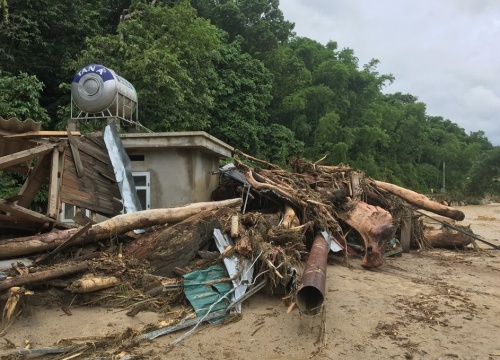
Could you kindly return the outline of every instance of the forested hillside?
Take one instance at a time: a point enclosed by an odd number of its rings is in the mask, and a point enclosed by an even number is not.
[[[60,0],[2,0],[0,4],[0,117],[32,118],[43,122],[43,129],[63,129],[66,125],[70,100],[69,86],[75,72],[85,65],[99,63],[111,68],[135,85],[139,98],[139,115],[141,123],[153,131],[176,131],[203,130],[245,152],[285,166],[290,156],[301,155],[315,162],[324,157],[322,164],[345,163],[362,170],[372,177],[398,184],[424,193],[443,188],[443,163],[446,167],[445,187],[447,192],[468,195],[499,194],[500,185],[492,180],[500,175],[500,148],[492,146],[484,132],[467,133],[450,119],[426,115],[426,105],[410,94],[384,94],[384,87],[397,80],[390,74],[381,74],[377,71],[378,59],[360,65],[353,49],[339,49],[334,39],[326,44],[293,34],[294,25],[283,17],[278,0],[175,0],[153,1],[99,0],[80,1]]]

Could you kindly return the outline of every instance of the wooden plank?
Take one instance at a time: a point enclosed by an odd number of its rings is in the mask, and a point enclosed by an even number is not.
[[[73,156],[73,158],[77,173],[79,177],[83,177],[85,174],[84,168],[80,156],[78,148],[79,148],[79,143],[69,130],[68,129],[67,134],[70,145],[71,152]]]
[[[59,190],[60,186],[59,175],[60,152],[56,149],[52,152],[51,167],[49,183],[48,205],[47,212],[47,216],[53,219],[57,219],[58,217]]]
[[[120,198],[121,196],[105,145],[101,135],[97,135],[91,134],[77,139],[80,159],[85,170],[85,177],[79,177],[77,167],[75,163],[76,158],[68,154],[65,158],[66,162],[62,179],[60,194],[60,198],[62,202],[81,207],[98,213],[106,216],[118,214],[117,209],[118,207],[113,198]]]
[[[94,142],[90,140],[86,137],[83,137],[81,140],[79,149],[94,158],[104,163],[109,165],[111,164],[107,150],[105,147],[101,147]]]
[[[0,157],[0,171],[11,166],[27,162],[32,159],[38,156],[45,154],[49,152],[54,148],[59,145],[56,143],[49,144],[43,144],[33,148],[25,150],[12,154]]]
[[[80,211],[76,211],[76,213],[73,219],[75,222],[77,224],[81,226],[86,226],[84,225],[91,223],[89,224],[93,225],[97,222],[92,219],[88,217]]]
[[[46,216],[12,203],[7,201],[4,199],[0,199],[0,210],[10,214],[16,217],[20,217],[29,221],[35,222],[41,224],[43,224],[47,222],[51,223],[55,223],[55,220]]]
[[[25,221],[25,219],[21,217],[17,217],[12,215],[0,214],[0,222],[21,222]],[[38,227],[41,225],[37,224],[37,228]]]
[[[91,172],[87,171],[85,178],[78,178],[77,174],[75,169],[68,165],[63,175],[63,179],[62,188],[70,187],[79,188],[87,192],[90,191],[101,191],[106,192],[113,196],[117,197],[121,197],[119,191],[117,183],[99,173],[92,171]]]
[[[80,151],[80,156],[86,175],[93,176],[90,174],[96,174],[101,173],[105,176],[113,180],[114,183],[116,183],[115,178],[114,171],[111,165],[106,164],[90,156],[85,153]],[[73,160],[73,157],[68,155],[66,158],[68,168],[76,167]]]
[[[11,138],[35,138],[56,137],[60,137],[62,138],[67,136],[67,132],[65,131],[30,131],[32,132],[28,132],[10,135],[4,137]],[[78,131],[71,131],[71,135],[75,136],[79,136],[82,134]]]
[[[50,154],[44,154],[37,162],[33,171],[29,173],[28,177],[19,192],[19,196],[20,194],[24,197],[16,203],[23,207],[29,207],[29,206],[40,189],[42,185],[46,182],[50,172],[50,162],[51,158]]]

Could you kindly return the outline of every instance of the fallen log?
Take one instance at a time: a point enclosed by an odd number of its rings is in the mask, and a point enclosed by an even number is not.
[[[463,233],[453,230],[444,227],[440,229],[424,229],[424,237],[426,244],[434,248],[448,248],[453,249],[462,248],[470,244],[472,242],[472,238]]]
[[[89,276],[76,280],[65,289],[73,293],[88,293],[112,287],[117,285],[119,281],[116,277],[112,276],[104,277],[93,276]]]
[[[348,203],[348,211],[343,213],[339,213],[339,217],[343,220],[360,234],[365,244],[365,255],[361,265],[366,268],[370,268],[379,267],[382,263],[384,251],[388,240],[393,236],[396,229],[393,223],[392,215],[387,211],[379,207],[371,205],[361,201],[357,202],[350,200]]]
[[[295,196],[295,194],[292,194],[285,190],[283,186],[279,186],[273,183],[273,181],[267,178],[266,179],[268,183],[257,181],[254,176],[254,172],[248,167],[242,163],[237,161],[236,164],[239,169],[244,173],[246,180],[250,186],[254,189],[258,191],[269,191],[273,192],[276,196],[289,203],[297,207],[305,207],[306,204],[300,199]]]
[[[119,215],[100,223],[94,225],[84,234],[72,241],[71,245],[88,243],[100,240],[112,238],[118,235],[137,229],[144,229],[156,225],[162,225],[168,223],[175,223],[183,220],[201,211],[225,207],[236,207],[241,205],[242,199],[231,199],[215,202],[203,202],[190,204],[182,207],[146,210],[127,214]],[[74,234],[80,230],[76,228],[68,230],[48,233],[32,236],[16,238],[4,240],[0,240],[0,259],[6,259],[55,249],[74,235]]]
[[[399,197],[409,203],[419,208],[456,220],[461,221],[465,218],[465,214],[461,211],[435,202],[423,195],[408,189],[403,188],[396,185],[384,182],[373,180],[372,184],[379,189],[384,190]]]
[[[0,291],[8,289],[14,286],[22,286],[30,284],[34,284],[49,280],[63,277],[86,271],[88,268],[87,262],[81,262],[83,263],[73,264],[69,266],[59,268],[33,273],[4,280],[5,281],[0,282]]]
[[[181,268],[189,264],[198,255],[198,251],[213,238],[213,232],[215,228],[221,228],[223,220],[230,224],[230,218],[236,214],[236,210],[228,208],[221,208],[216,210],[209,210],[200,212],[176,224],[163,229],[152,236],[146,236],[136,240],[125,247],[125,254],[141,260],[147,260],[153,269],[153,274],[168,277],[173,277],[175,268]]]

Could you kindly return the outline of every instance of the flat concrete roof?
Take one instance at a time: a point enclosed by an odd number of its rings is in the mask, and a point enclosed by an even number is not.
[[[194,131],[192,132],[168,132],[146,133],[125,133],[120,135],[123,145],[125,149],[140,149],[163,148],[194,148],[202,151],[211,153],[220,157],[231,157],[234,150],[234,148],[203,131]]]

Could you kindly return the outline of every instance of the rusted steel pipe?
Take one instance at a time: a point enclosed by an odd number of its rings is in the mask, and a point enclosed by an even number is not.
[[[303,275],[302,274],[301,285],[296,296],[296,304],[300,311],[308,315],[314,315],[318,313],[324,300],[324,295],[326,280],[327,258],[330,246],[328,242],[323,235],[319,234],[315,237],[306,264],[306,268]]]

